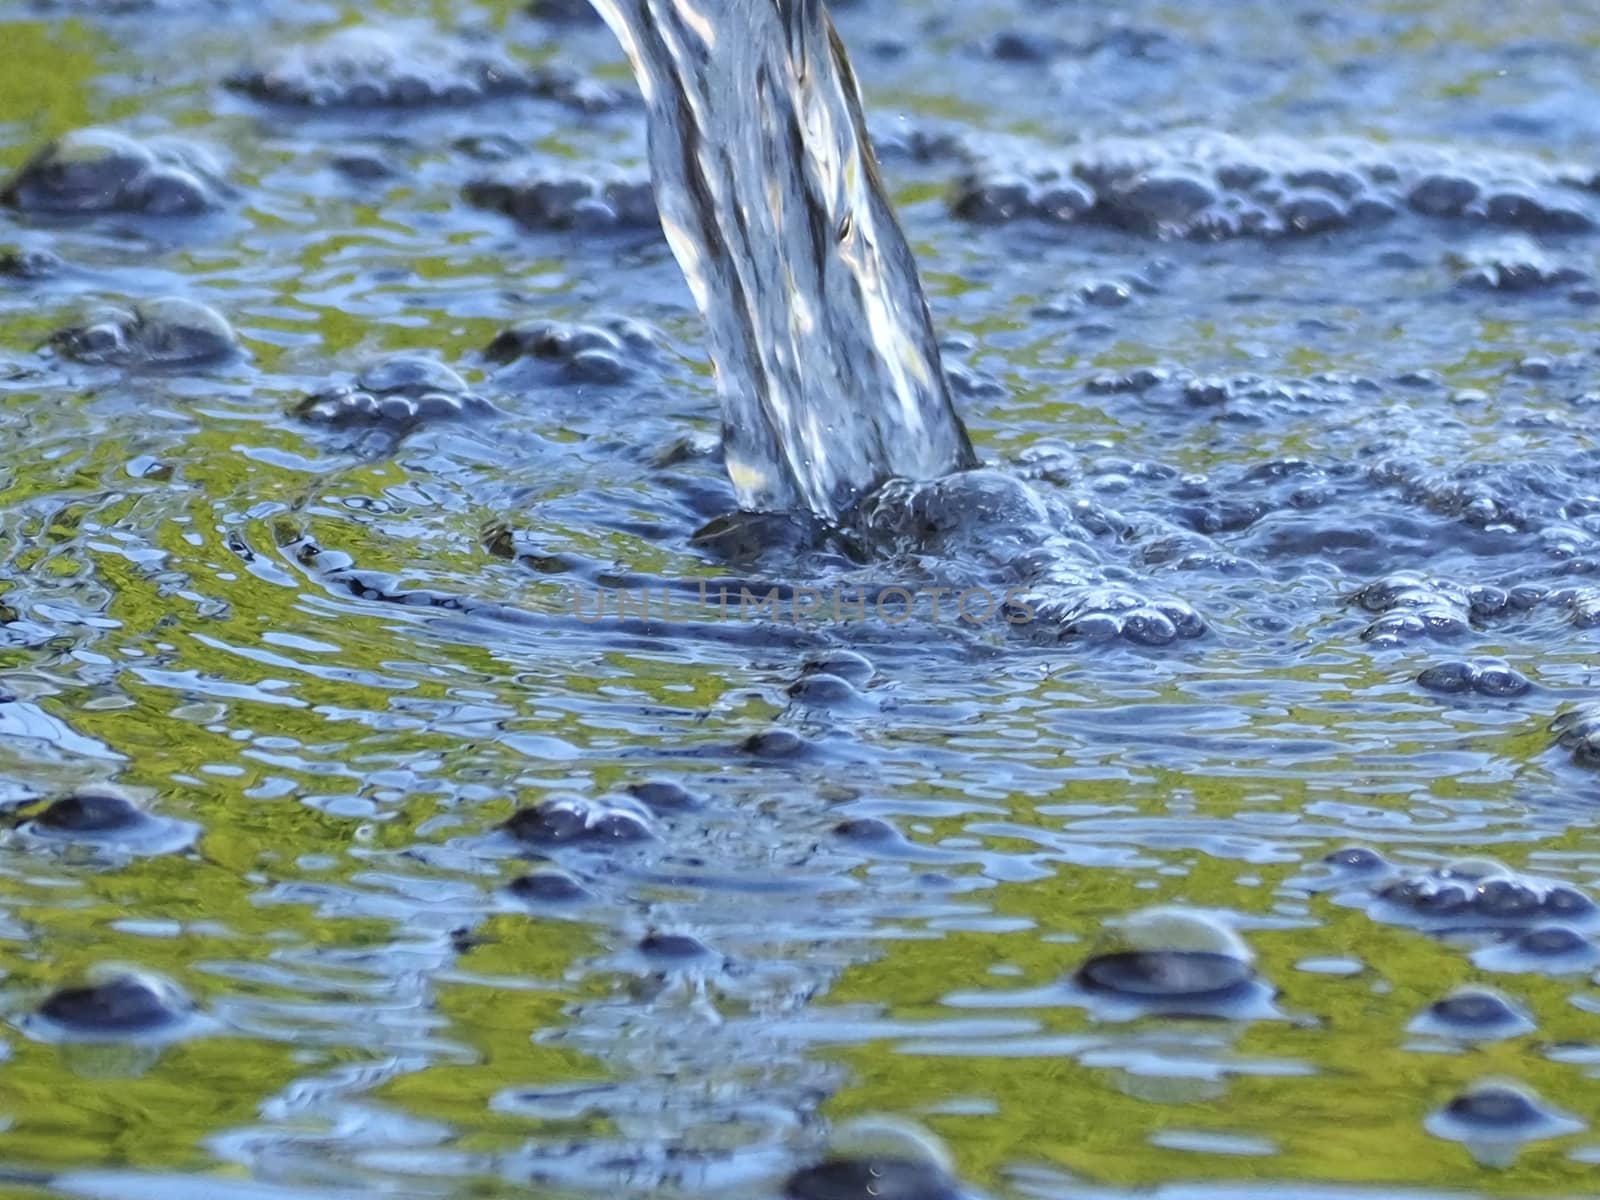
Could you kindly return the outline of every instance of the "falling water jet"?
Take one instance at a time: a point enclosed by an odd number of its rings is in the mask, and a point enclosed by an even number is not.
[[[651,162],[662,226],[705,322],[721,400],[725,459],[740,505],[748,511],[807,510],[825,517],[838,515],[890,478],[928,479],[978,465],[976,455],[950,397],[915,262],[879,177],[852,68],[822,0],[592,0],[626,50],[647,106]]]

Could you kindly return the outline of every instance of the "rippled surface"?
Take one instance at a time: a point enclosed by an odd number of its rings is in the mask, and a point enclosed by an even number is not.
[[[719,414],[691,302],[648,207],[642,115],[616,44],[598,22],[491,6],[10,3],[0,97],[0,167],[9,175],[68,130],[108,126],[146,146],[102,189],[52,175],[66,211],[0,212],[1,646],[0,1163],[17,1196],[774,1195],[854,1115],[895,1113],[944,1140],[964,1189],[1004,1197],[1591,1195],[1600,1146],[1594,896],[1600,462],[1592,437],[1595,338],[1594,31],[1579,9],[1553,3],[1161,6],[856,4],[840,9],[889,181],[924,270],[959,403],[984,459],[1034,485],[1108,595],[1075,626],[881,620],[657,619],[594,617],[597,589],[624,583],[691,598],[698,580],[827,589],[1002,577],[1008,513],[939,509],[873,562],[800,526],[715,521],[736,506],[715,448]],[[1112,928],[1150,905],[1180,905],[1230,925],[1255,953],[1249,969],[1128,957]],[[379,51],[305,61],[335,25],[381,27]],[[211,305],[238,335],[161,324],[165,296]],[[1142,597],[1174,597],[1203,618],[1203,634],[1167,639]],[[1206,998],[1157,1006],[1098,990],[1106,983]]]

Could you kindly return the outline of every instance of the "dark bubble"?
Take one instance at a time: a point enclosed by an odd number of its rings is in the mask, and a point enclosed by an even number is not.
[[[400,433],[426,422],[492,415],[497,411],[489,401],[469,391],[461,377],[447,366],[425,355],[404,352],[382,358],[364,368],[351,384],[337,385],[305,397],[293,410],[295,416],[312,423],[342,429],[357,426],[385,426]]]
[[[972,221],[1089,221],[1156,236],[1211,241],[1245,237],[1279,239],[1375,225],[1394,220],[1403,207],[1418,215],[1541,232],[1579,231],[1593,226],[1594,205],[1561,170],[1532,157],[1475,155],[1446,163],[1432,146],[1391,143],[1361,145],[1349,140],[1309,141],[1271,136],[1251,139],[1185,131],[1160,137],[1086,139],[1063,149],[997,148],[979,157],[956,187],[952,205],[955,215]]]
[[[133,976],[123,975],[100,983],[60,990],[49,997],[40,1008],[40,1016],[72,1032],[84,1033],[133,1034],[154,1031],[174,1023],[181,1015],[178,1009],[153,986]]]
[[[1497,919],[1521,920],[1538,914],[1541,903],[1539,894],[1532,888],[1508,879],[1490,879],[1481,883],[1473,902],[1474,907],[1481,915]]]
[[[638,950],[651,958],[683,960],[709,955],[710,951],[702,942],[688,935],[653,932],[639,939]]]
[[[937,1166],[923,1161],[894,1157],[836,1158],[795,1172],[785,1183],[784,1194],[788,1200],[960,1200],[959,1188]]]
[[[1113,587],[1095,587],[1059,592],[1046,591],[1030,602],[1032,613],[1007,616],[1020,621],[1024,614],[1031,618],[1021,624],[1055,640],[1098,643],[1120,638],[1137,645],[1164,646],[1182,639],[1200,638],[1206,631],[1205,621],[1185,602],[1169,598],[1153,602],[1138,594]]]
[[[373,182],[395,178],[400,173],[394,164],[378,153],[362,150],[356,150],[335,155],[331,160],[332,166],[348,179],[360,182]]]
[[[988,55],[997,61],[1017,63],[1044,64],[1065,50],[1065,42],[1057,36],[1027,30],[1004,30],[994,35],[988,45]]]
[[[191,216],[207,212],[213,205],[213,200],[204,182],[193,172],[182,167],[162,165],[152,168],[144,177],[140,185],[140,210],[151,216]]]
[[[1179,636],[1177,626],[1160,610],[1152,607],[1137,609],[1123,616],[1123,635],[1130,641],[1143,645],[1162,646],[1172,643]]]
[[[1455,885],[1446,885],[1433,889],[1424,889],[1417,894],[1412,901],[1412,906],[1420,913],[1428,915],[1454,915],[1465,911],[1471,903],[1471,898],[1466,889]]]
[[[636,812],[602,801],[591,801],[577,795],[548,797],[534,806],[521,809],[505,822],[504,828],[519,841],[534,845],[557,845],[626,843],[647,840],[654,836],[643,811]]]
[[[1458,217],[1478,195],[1479,188],[1473,181],[1457,176],[1442,174],[1431,174],[1420,180],[1411,191],[1407,201],[1415,211],[1431,216]]]
[[[803,674],[819,673],[838,677],[858,687],[868,682],[876,672],[869,658],[853,651],[840,649],[813,656],[807,659],[801,668]]]
[[[1518,245],[1497,248],[1491,253],[1478,255],[1470,260],[1473,264],[1457,281],[1461,287],[1512,294],[1533,293],[1584,281],[1589,277],[1583,270],[1567,264],[1554,264],[1540,247],[1530,241]]]
[[[505,824],[507,831],[520,840],[538,844],[545,843],[557,844],[581,840],[588,834],[587,811],[554,801],[535,808],[518,810]]]
[[[1445,884],[1435,877],[1424,877],[1403,879],[1387,885],[1378,892],[1380,898],[1418,913],[1432,916],[1451,915],[1465,912],[1469,905],[1469,897],[1465,888],[1456,884]]]
[[[1133,289],[1127,284],[1117,281],[1102,281],[1097,283],[1087,284],[1080,288],[1079,294],[1085,302],[1097,307],[1108,308],[1120,308],[1131,302],[1133,298]]]
[[[1457,661],[1437,665],[1426,669],[1418,676],[1418,684],[1429,690],[1449,694],[1466,692],[1472,690],[1473,682],[1473,669],[1469,663]]]
[[[793,700],[804,705],[818,708],[851,706],[863,700],[861,694],[846,680],[829,674],[818,672],[805,674],[787,687],[786,693]]]
[[[1145,173],[1103,195],[1102,200],[1109,208],[1113,223],[1135,229],[1153,232],[1182,225],[1196,214],[1212,205],[1218,197],[1211,186],[1196,174],[1172,171]]]
[[[875,817],[858,817],[844,820],[835,824],[832,831],[835,835],[850,841],[866,844],[879,844],[896,843],[902,840],[900,834],[890,823]]]
[[[1476,689],[1484,695],[1496,697],[1505,697],[1521,695],[1529,690],[1531,685],[1525,677],[1507,665],[1501,663],[1480,661],[1477,666]]]
[[[1535,232],[1566,233],[1586,232],[1593,227],[1594,221],[1589,215],[1571,206],[1521,192],[1502,192],[1489,197],[1483,208],[1485,216],[1490,222]]]
[[[1225,404],[1232,398],[1232,388],[1228,381],[1214,378],[1191,379],[1184,384],[1183,395],[1186,402],[1199,407],[1213,407]]]
[[[1583,954],[1591,950],[1590,944],[1584,936],[1573,929],[1563,926],[1547,926],[1523,932],[1515,941],[1516,948],[1523,953],[1537,957],[1556,957]]]
[[[645,175],[592,174],[550,174],[551,164],[541,163],[535,167],[510,165],[492,175],[468,181],[462,195],[471,204],[503,213],[525,227],[538,230],[634,230],[658,233],[660,228],[651,181]]]
[[[1553,916],[1569,922],[1584,922],[1594,913],[1594,904],[1578,889],[1520,876],[1494,860],[1458,860],[1430,871],[1407,875],[1385,883],[1375,891],[1378,899],[1418,918],[1423,925],[1440,930],[1525,929]],[[1376,909],[1373,914],[1392,918],[1397,915]]]
[[[1441,1025],[1458,1028],[1464,1031],[1480,1032],[1521,1024],[1523,1019],[1504,998],[1493,992],[1467,989],[1433,1003],[1427,1012]]]
[[[96,793],[79,793],[54,801],[34,819],[35,826],[63,833],[105,833],[133,830],[148,821],[146,814],[125,798],[116,795]]]
[[[190,215],[218,207],[227,191],[210,164],[194,149],[169,143],[158,150],[112,130],[92,128],[70,132],[51,142],[30,159],[0,193],[0,201],[24,211],[63,214],[118,213],[163,216]]]
[[[1444,1111],[1452,1118],[1470,1128],[1506,1132],[1537,1127],[1542,1124],[1545,1115],[1533,1099],[1519,1090],[1504,1086],[1488,1085],[1475,1088],[1453,1098]]]
[[[1450,661],[1425,669],[1418,677],[1418,683],[1424,688],[1445,694],[1473,692],[1492,697],[1509,697],[1524,694],[1532,686],[1526,678],[1502,660],[1491,658],[1480,658],[1469,661]],[[1473,612],[1481,612],[1482,596],[1473,596]]]
[[[1308,192],[1303,194],[1286,197],[1279,212],[1287,232],[1309,235],[1339,228],[1350,223],[1349,212],[1335,197]],[[1371,215],[1377,217],[1375,210]]]
[[[759,759],[787,759],[801,756],[810,748],[809,743],[789,730],[781,729],[772,729],[748,736],[737,745],[739,753]]]
[[[1589,897],[1573,888],[1558,885],[1548,890],[1542,903],[1543,910],[1546,915],[1566,919],[1574,919],[1589,916],[1595,912],[1595,904]]]
[[[1600,706],[1592,703],[1579,706],[1560,714],[1552,724],[1551,729],[1556,736],[1558,745],[1570,751],[1576,763],[1586,766],[1600,765]]]
[[[1080,984],[1091,990],[1111,993],[1135,999],[1201,999],[1220,998],[1243,989],[1254,976],[1248,964],[1230,955],[1211,951],[1167,950],[1133,950],[1116,952],[1091,958],[1080,967],[1076,976]]]
[[[1322,861],[1329,864],[1366,874],[1379,872],[1388,869],[1389,864],[1379,853],[1366,847],[1352,846],[1337,850],[1325,855]]]
[[[892,480],[864,499],[854,515],[868,541],[885,549],[903,549],[954,556],[969,552],[991,551],[998,541],[1023,535],[1030,541],[1049,527],[1050,511],[1043,497],[1024,480],[996,469],[980,468],[925,481]]]
[[[627,785],[626,791],[653,812],[658,813],[683,812],[690,811],[703,807],[703,801],[676,782],[665,780],[648,780]]]
[[[621,383],[648,368],[658,358],[660,335],[646,325],[624,318],[607,318],[595,324],[571,324],[541,317],[525,321],[501,331],[483,351],[490,362],[509,364],[523,359],[550,364],[572,382]]]
[[[589,892],[571,877],[558,871],[541,871],[517,877],[507,885],[508,891],[521,901],[532,903],[571,903],[589,899]]]
[[[129,309],[103,308],[92,313],[84,324],[61,329],[51,336],[50,343],[68,357],[91,364],[189,366],[227,359],[239,351],[236,337],[227,320],[209,306],[178,296],[136,301]]]
[[[22,250],[6,248],[0,251],[0,276],[23,281],[32,281],[46,278],[59,274],[65,265],[59,256],[47,250]]]
[[[944,366],[944,376],[950,383],[950,390],[961,397],[1003,397],[1006,393],[1006,386],[992,375],[964,363],[948,362]]]
[[[1122,374],[1097,376],[1087,381],[1086,388],[1091,394],[1108,395],[1139,394],[1150,390],[1167,381],[1166,372],[1150,368],[1138,368]]]

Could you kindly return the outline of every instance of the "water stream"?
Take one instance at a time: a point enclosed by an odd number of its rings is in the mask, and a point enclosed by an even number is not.
[[[586,5],[553,0],[0,1],[0,915],[0,1196],[321,1200],[350,1197],[986,1197],[995,1200],[1350,1200],[1593,1196],[1600,1155],[1600,842],[1595,637],[1600,625],[1600,323],[1600,30],[1570,0],[1079,5],[1048,0],[867,0],[819,6],[615,4],[636,63]],[[764,70],[765,108],[734,87]]]
[[[652,171],[662,227],[707,325],[724,413],[723,456],[742,506],[756,511],[802,507],[829,517],[847,509],[890,477],[930,478],[977,464],[968,436],[953,407],[916,265],[879,177],[851,65],[821,0],[736,0],[707,7],[676,0],[600,0],[597,6],[622,42],[640,85],[649,121]]]

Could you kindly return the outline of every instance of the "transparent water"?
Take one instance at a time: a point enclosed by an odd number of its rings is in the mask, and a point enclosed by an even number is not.
[[[722,419],[699,318],[667,242],[628,213],[647,161],[643,107],[598,103],[632,78],[609,30],[491,5],[4,5],[0,167],[14,172],[48,139],[90,123],[208,146],[232,191],[209,216],[0,215],[0,245],[58,255],[55,271],[0,276],[0,546],[4,546],[4,841],[0,848],[0,1157],[12,1195],[772,1195],[853,1116],[895,1113],[943,1140],[965,1190],[1006,1197],[1591,1195],[1600,1139],[1588,918],[1455,904],[1440,863],[1488,855],[1516,870],[1539,902],[1600,886],[1590,727],[1550,723],[1593,697],[1595,236],[1552,214],[1587,211],[1596,32],[1567,4],[1131,7],[862,4],[839,10],[888,186],[922,269],[957,401],[982,459],[1033,481],[1100,578],[1193,607],[1206,632],[1164,644],[918,620],[579,620],[615,584],[889,585],[1004,575],[1003,519],[947,522],[870,561],[772,527],[694,540],[740,502],[714,449]],[[1125,915],[1159,902],[1214,913],[1250,945],[1268,999],[1203,1020],[1119,1010],[1070,979]],[[1223,186],[1170,145],[1193,130],[1226,131],[1236,162],[1299,178],[1247,203],[1279,221],[1353,208],[1302,160],[1319,139],[1350,139],[1406,183],[1394,213],[1276,237],[1185,238],[1194,181]],[[460,86],[455,102],[303,108],[221,85],[243,63],[359,23],[432,40],[397,97]],[[41,345],[92,307],[176,294],[214,305],[238,331],[243,355],[193,366],[81,364]],[[703,803],[651,816],[653,841],[582,849],[519,847],[499,825],[550,792],[600,797],[646,779],[675,779]],[[117,962],[166,978],[193,1004],[157,1028],[101,1038],[52,1023],[61,992]],[[332,424],[294,410],[394,351],[438,355],[479,401],[433,402],[447,380],[385,394],[422,419]],[[43,801],[109,783],[153,818],[103,838],[39,827]],[[523,68],[570,68],[585,86],[495,90],[444,52],[472,31]],[[568,335],[484,350],[530,317],[596,326],[613,313],[655,327],[661,343]],[[1019,217],[1056,204],[1030,171],[1074,154],[1098,207],[1071,223]],[[523,170],[598,188],[565,217],[559,187],[522,195],[520,223],[489,203]],[[1427,1010],[1468,985],[1505,997],[1496,1037]],[[1430,172],[1480,188],[1456,217],[1414,211],[1408,197]],[[1410,883],[1383,900],[1381,877],[1320,860],[1351,844],[1374,848]],[[558,867],[589,900],[524,900],[509,883]],[[1498,1077],[1537,1096],[1536,1119],[1470,1088]],[[1109,160],[1155,157],[1160,188],[1117,177]]]
[[[693,5],[631,0],[600,5],[634,64],[648,112],[656,199],[664,231],[706,322],[724,410],[723,456],[742,505],[756,511],[802,507],[828,516],[847,508],[893,475],[923,480],[977,464],[966,432],[953,409],[915,264],[879,178],[851,67],[821,2],[776,5],[760,0],[703,11]]]

